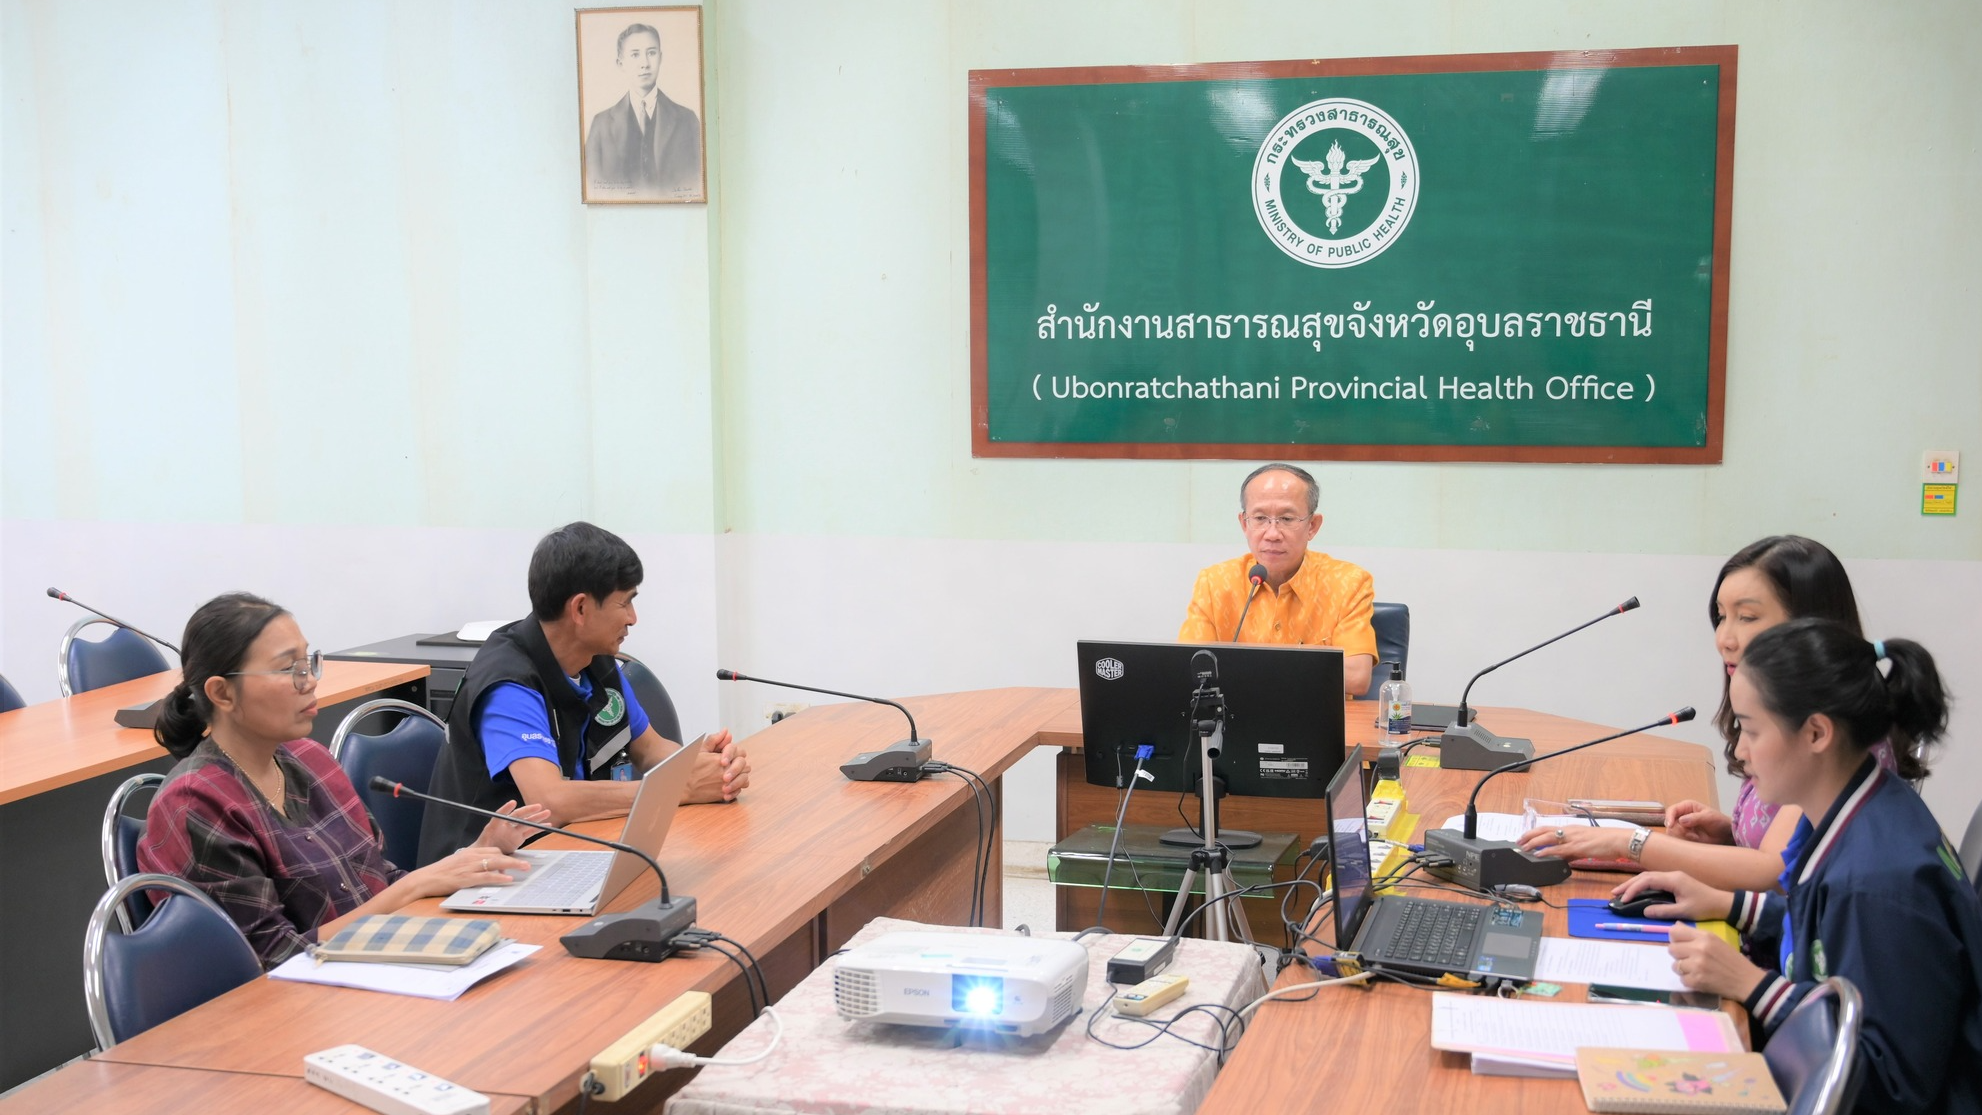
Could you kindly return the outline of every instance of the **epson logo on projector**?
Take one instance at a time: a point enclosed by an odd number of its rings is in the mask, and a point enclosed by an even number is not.
[[[927,997],[932,995],[931,991],[925,988],[911,987],[903,987],[902,994],[909,996],[914,996]]]

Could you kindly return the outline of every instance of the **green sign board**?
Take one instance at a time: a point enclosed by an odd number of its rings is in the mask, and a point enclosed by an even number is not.
[[[973,447],[977,456],[1272,457],[1365,459],[1713,462],[1720,460],[1736,48],[1706,48],[1072,70],[976,71],[971,74]]]

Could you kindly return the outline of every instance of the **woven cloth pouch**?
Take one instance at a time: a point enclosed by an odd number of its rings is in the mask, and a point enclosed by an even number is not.
[[[502,939],[499,925],[493,920],[396,915],[370,915],[357,920],[311,950],[316,961],[358,961],[466,965]]]

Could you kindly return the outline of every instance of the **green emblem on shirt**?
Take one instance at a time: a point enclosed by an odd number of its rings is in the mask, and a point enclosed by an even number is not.
[[[1944,838],[1937,850],[1943,863],[1957,879],[1966,879],[1966,874],[1954,852],[1946,842]]]
[[[619,723],[625,716],[625,703],[620,692],[612,688],[606,688],[606,704],[596,715],[595,719],[601,725],[610,727]]]
[[[1821,940],[1813,940],[1811,944],[1811,955],[1814,978],[1818,980],[1828,979],[1828,973],[1825,952]]]

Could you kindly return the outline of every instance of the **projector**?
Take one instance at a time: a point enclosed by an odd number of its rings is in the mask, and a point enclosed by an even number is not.
[[[1070,941],[1013,936],[927,932],[889,933],[840,955],[834,981],[835,1006],[843,1019],[936,1027],[962,1027],[1027,1036],[1045,1033],[1074,1016],[1082,1008],[1090,964],[1086,949]]]

